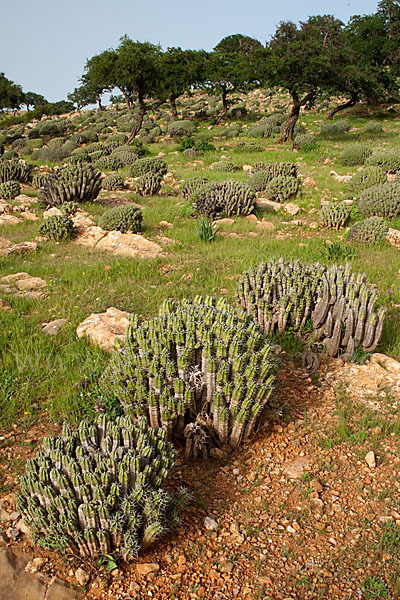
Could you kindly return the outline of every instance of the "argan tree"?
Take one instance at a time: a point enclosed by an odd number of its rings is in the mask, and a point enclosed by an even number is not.
[[[10,80],[6,77],[4,72],[0,72],[0,110],[7,109],[18,109],[24,102],[24,96],[21,85],[16,84]]]
[[[280,143],[293,139],[293,132],[303,106],[312,105],[318,95],[324,91],[332,92],[335,88],[338,74],[347,62],[345,51],[345,42],[342,22],[330,15],[310,17],[307,22],[300,22],[298,27],[294,22],[282,22],[278,27],[273,37],[267,45],[267,53],[266,68],[268,75],[268,79],[271,85],[283,87],[289,92],[293,102],[290,114],[283,128]]]

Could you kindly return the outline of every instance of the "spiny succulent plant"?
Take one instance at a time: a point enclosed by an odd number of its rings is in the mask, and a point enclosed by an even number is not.
[[[49,240],[60,241],[64,241],[69,240],[73,236],[74,230],[74,225],[72,219],[67,215],[53,215],[46,219],[41,225],[39,229],[39,234],[45,237]]]
[[[130,151],[131,150],[121,149],[126,147],[120,147],[122,148],[117,148],[111,155],[111,157],[115,157],[122,162],[123,166],[130,165],[134,164],[138,159],[138,155],[134,152]]]
[[[257,162],[252,166],[251,170],[251,174],[261,170],[265,171],[269,174],[270,180],[278,176],[284,176],[297,177],[297,168],[294,163],[286,162],[273,163]]]
[[[130,168],[130,175],[133,177],[138,177],[143,175],[152,174],[156,175],[157,174],[162,176],[167,173],[167,163],[160,158],[156,157],[157,158],[144,158],[136,160],[134,164]]]
[[[373,151],[370,147],[365,145],[359,144],[355,144],[347,147],[344,151],[341,157],[341,164],[348,166],[363,165],[368,158],[372,155]]]
[[[111,154],[107,156],[103,156],[95,162],[95,168],[101,171],[106,171],[111,170],[115,171],[124,166],[123,162],[118,155]]]
[[[219,172],[233,172],[238,170],[238,166],[233,163],[233,162],[225,160],[221,160],[214,163],[211,168],[216,171]]]
[[[354,225],[349,234],[349,241],[353,243],[374,244],[385,241],[388,230],[388,226],[382,217],[376,216],[372,216],[359,223]]]
[[[179,510],[187,499],[187,491],[181,490],[175,497],[162,488],[164,481],[175,462],[176,454],[172,444],[167,442],[164,429],[148,428],[145,418],[134,422],[128,417],[120,417],[113,421],[100,414],[93,424],[83,420],[75,432],[69,425],[64,425],[60,437],[43,439],[43,450],[27,461],[25,474],[20,479],[20,491],[17,495],[17,505],[26,522],[32,529],[34,541],[48,548],[57,548],[64,553],[68,552],[92,559],[109,554],[126,559],[136,558],[139,551],[177,523]]]
[[[379,167],[371,166],[369,167],[365,167],[353,175],[346,185],[345,188],[346,193],[354,196],[371,187],[380,184],[385,183],[387,179],[385,172]]]
[[[347,221],[349,220],[352,208],[349,206],[342,202],[332,202],[322,207],[319,213],[319,218],[321,226],[325,227],[338,229],[346,225]]]
[[[185,440],[187,458],[196,459],[208,455],[213,448],[220,446],[234,448],[252,435],[268,402],[274,384],[275,364],[270,343],[258,327],[244,312],[235,310],[222,299],[196,297],[194,301],[185,300],[179,301],[166,300],[161,307],[159,316],[140,325],[136,316],[132,317],[127,333],[125,345],[113,355],[102,379],[105,394],[116,397],[121,403],[126,413],[133,416],[144,415],[152,427],[161,427],[166,430],[168,440]]]
[[[118,174],[112,174],[105,177],[102,181],[102,188],[106,190],[112,191],[121,190],[124,188],[124,181],[122,177]]]
[[[386,312],[383,307],[375,311],[375,305],[378,295],[375,289],[367,285],[365,274],[353,274],[350,265],[342,266],[335,265],[325,266],[318,263],[303,265],[300,261],[288,262],[282,259],[262,263],[257,267],[244,272],[239,283],[238,296],[240,305],[249,313],[269,336],[277,329],[282,334],[288,327],[299,333],[310,319],[312,324],[314,341],[323,344],[330,357],[340,355],[345,360],[350,360],[359,345],[367,352],[373,351],[379,342],[382,332]]]
[[[381,167],[385,171],[390,173],[394,173],[400,169],[400,150],[390,150],[388,151],[379,151],[374,153],[366,160],[365,165],[368,166],[372,166]]]
[[[139,177],[135,180],[134,185],[135,192],[141,196],[152,196],[157,194],[161,190],[162,176],[157,173],[155,174],[149,173]]]
[[[2,199],[11,201],[21,193],[21,189],[20,185],[18,181],[12,181],[10,180],[0,184],[0,198]]]
[[[299,192],[301,188],[301,181],[296,177],[281,175],[271,179],[264,189],[265,195],[272,200],[279,202],[284,202],[289,199],[295,197]]]
[[[378,216],[385,217],[390,219],[394,218],[400,214],[400,183],[393,181],[374,186],[364,191],[361,195],[357,204],[357,208],[360,214],[364,216]]]
[[[48,173],[38,173],[33,175],[32,180],[32,184],[34,188],[39,189],[44,185],[49,175]]]
[[[47,206],[58,206],[63,203],[71,201],[82,202],[93,202],[97,197],[101,188],[101,174],[89,165],[83,164],[77,164],[63,167],[54,171],[46,180],[40,191],[40,197]]]
[[[17,181],[21,183],[25,183],[29,182],[31,175],[31,165],[26,164],[24,160],[16,158],[7,159],[5,153],[0,159],[0,183],[4,183],[8,181]]]
[[[254,208],[256,197],[255,192],[245,183],[233,181],[224,181],[206,184],[193,192],[191,198],[193,206],[197,213],[212,218],[218,214],[222,213],[228,216],[246,216],[252,212]]]
[[[249,181],[250,186],[254,191],[259,192],[264,191],[270,182],[271,180],[270,172],[266,170],[261,170],[261,169],[251,173]]]
[[[104,229],[109,231],[113,230],[117,230],[123,233],[129,231],[136,233],[141,230],[141,224],[143,219],[142,212],[139,208],[132,205],[125,205],[114,207],[106,211],[99,219],[99,226]]]
[[[192,194],[198,189],[203,186],[209,182],[208,178],[204,177],[195,177],[187,179],[183,182],[180,188],[180,192],[185,199],[191,199]]]

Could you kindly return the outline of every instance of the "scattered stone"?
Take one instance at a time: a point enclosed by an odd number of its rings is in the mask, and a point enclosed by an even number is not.
[[[285,205],[284,203],[284,211],[293,216],[296,215],[297,215],[300,210],[300,207],[297,205],[293,203],[286,203]]]
[[[25,242],[15,243],[8,240],[0,237],[0,256],[8,256],[12,254],[20,254],[27,253],[37,250],[37,242]]]
[[[167,228],[172,228],[173,226],[173,224],[167,221],[160,221],[159,225],[162,227]]]
[[[21,273],[11,274],[0,278],[0,289],[13,295],[39,299],[47,297],[47,285],[46,281],[38,277],[34,277],[24,272],[19,272]]]
[[[337,174],[335,171],[331,170],[330,172],[330,176],[340,183],[347,183],[353,177],[350,175],[344,175],[342,176]]]
[[[110,307],[104,313],[92,314],[79,325],[76,330],[78,338],[82,338],[85,334],[91,343],[97,345],[104,350],[111,353],[115,348],[116,339],[122,343],[125,338],[125,333],[129,323],[130,313],[118,309],[114,307]]]
[[[257,228],[264,231],[275,231],[276,227],[275,226],[272,222],[262,220],[262,221],[257,222]]]
[[[226,561],[222,563],[219,569],[220,572],[228,574],[232,572],[233,568],[233,563],[229,561]]]
[[[249,215],[244,218],[248,221],[255,222],[259,221],[258,220],[256,216],[257,215],[252,214]]]
[[[387,242],[391,245],[394,246],[400,250],[400,231],[390,228],[389,227],[386,237]]]
[[[258,198],[256,201],[256,206],[260,208],[272,209],[273,210],[278,211],[282,209],[282,204],[271,200],[266,198]]]
[[[252,168],[252,165],[248,165],[246,164],[242,166],[243,171],[248,172],[250,172]]]
[[[26,564],[25,571],[33,574],[41,570],[42,567],[46,564],[47,560],[46,558],[38,557],[39,558],[34,558]]]
[[[157,563],[137,563],[136,565],[136,569],[139,575],[149,575],[147,574],[158,572],[160,569],[160,565]]]
[[[365,460],[367,464],[370,468],[375,468],[376,466],[376,459],[374,451],[369,451],[365,457]]]
[[[60,330],[64,324],[68,322],[66,319],[57,319],[47,323],[42,323],[42,331],[44,334],[51,335],[56,335]]]
[[[299,479],[303,475],[305,471],[309,466],[309,462],[307,458],[299,456],[292,461],[288,462],[283,465],[283,473],[291,479]]]
[[[90,574],[82,568],[80,566],[75,572],[75,577],[77,581],[80,586],[85,587],[88,582],[89,582],[90,578]]]
[[[4,214],[0,216],[0,225],[9,225],[16,224],[23,221],[22,220],[22,219],[14,215]]]
[[[222,219],[218,219],[217,222],[218,225],[231,225],[235,223],[235,220],[231,218],[220,218]]]
[[[209,531],[216,531],[218,524],[216,520],[212,517],[208,516],[206,518],[205,516],[204,522],[205,528]]]
[[[56,207],[52,207],[43,212],[43,219],[47,219],[52,216],[59,216],[63,214],[61,210]]]
[[[311,177],[306,177],[303,181],[303,186],[306,187],[313,187],[317,189],[318,187],[317,182]]]

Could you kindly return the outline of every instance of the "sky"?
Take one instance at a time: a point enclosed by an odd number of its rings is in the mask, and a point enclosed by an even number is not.
[[[283,2],[267,0],[143,0],[75,0],[62,1],[47,0],[8,2],[3,1],[1,8],[2,30],[0,38],[0,71],[24,89],[42,94],[50,101],[66,99],[67,94],[79,85],[79,78],[83,73],[86,60],[108,48],[116,47],[121,36],[126,34],[134,40],[147,41],[160,44],[163,48],[178,46],[185,48],[210,50],[225,36],[237,33],[251,36],[264,43],[272,36],[279,22],[289,20],[296,22],[306,20],[310,15],[331,14],[345,22],[353,15],[374,13],[377,6],[377,0],[289,0]]]

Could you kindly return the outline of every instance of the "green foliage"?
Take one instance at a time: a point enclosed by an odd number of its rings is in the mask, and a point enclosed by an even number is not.
[[[79,204],[78,203],[73,201],[69,201],[64,203],[59,206],[59,209],[66,215],[70,217],[72,217],[75,215],[79,208]]]
[[[344,120],[339,120],[333,123],[328,123],[324,124],[321,128],[320,135],[324,137],[342,135],[349,131],[350,126],[347,120],[343,119]]]
[[[365,167],[353,175],[350,181],[346,184],[345,191],[350,195],[358,195],[364,190],[376,185],[385,183],[387,180],[386,175],[382,168],[371,166],[369,167]]]
[[[168,124],[168,128],[167,129],[171,136],[171,134],[177,135],[173,132],[183,131],[183,135],[190,135],[194,128],[194,125],[192,121],[188,120],[176,120],[178,121],[173,121]]]
[[[245,183],[233,181],[225,181],[206,184],[195,190],[190,197],[193,204],[193,208],[201,215],[212,218],[221,213],[230,216],[246,216],[252,212],[254,208],[256,196],[253,190]]]
[[[298,195],[301,188],[301,183],[298,178],[284,175],[280,175],[270,180],[264,189],[266,196],[270,199],[277,202],[284,202]]]
[[[221,160],[214,163],[211,168],[216,171],[219,172],[232,172],[237,171],[239,167],[232,162],[230,161],[225,160]]]
[[[364,216],[380,216],[392,219],[399,215],[400,215],[400,183],[396,182],[388,182],[374,186],[364,191],[361,195],[357,204],[357,208],[360,214]]]
[[[199,219],[196,225],[196,231],[199,239],[207,243],[209,243],[216,240],[216,235],[219,230],[214,222],[206,217],[202,217],[204,218]]]
[[[251,174],[261,170],[266,171],[271,180],[276,177],[281,176],[297,177],[297,168],[294,163],[286,162],[282,162],[272,163],[268,164],[263,162],[258,162],[253,165],[251,170]]]
[[[11,201],[21,193],[21,189],[20,185],[18,181],[10,181],[10,180],[0,184],[0,198],[2,199]]]
[[[124,205],[120,206],[114,207],[106,211],[99,219],[99,226],[108,231],[116,230],[125,233],[129,231],[133,233],[136,233],[140,231],[143,218],[141,210],[133,205]]]
[[[93,202],[97,197],[101,188],[101,176],[100,172],[96,172],[90,165],[79,164],[63,167],[53,172],[46,180],[40,191],[40,199],[48,206],[57,206],[66,202],[74,201],[79,203],[84,202]]]
[[[264,123],[255,126],[247,130],[246,136],[251,137],[257,137],[261,138],[268,137],[272,136],[272,135],[274,131],[273,125],[269,123]]]
[[[251,142],[239,141],[235,147],[235,152],[242,153],[250,153],[263,152],[264,148],[260,145],[255,142]]]
[[[323,242],[322,247],[320,251],[320,256],[322,260],[326,261],[330,261],[349,260],[355,257],[357,253],[354,248],[352,248],[347,245],[336,242],[331,243]]]
[[[337,265],[303,264],[299,261],[285,262],[282,258],[278,261],[273,259],[243,273],[238,289],[239,303],[260,325],[269,337],[277,329],[281,334],[289,328],[299,333],[310,319],[314,330],[312,336],[313,341],[323,345],[328,355],[335,356],[339,355],[345,360],[350,360],[358,346],[369,352],[376,348],[382,334],[386,311],[382,308],[375,312],[374,307],[377,297],[377,291],[366,283],[366,276],[352,273],[350,265],[342,266]]]
[[[387,151],[381,151],[373,153],[366,161],[365,164],[367,166],[373,166],[382,168],[385,172],[394,173],[400,170],[400,150],[389,150]]]
[[[349,241],[353,243],[360,243],[370,245],[384,242],[385,240],[388,229],[387,225],[383,218],[379,216],[372,216],[359,223],[354,225],[349,234]]]
[[[133,177],[138,177],[142,175],[150,174],[164,176],[167,172],[167,163],[163,159],[159,158],[143,158],[137,160],[130,168],[130,175]]]
[[[317,147],[317,143],[315,135],[311,133],[303,133],[305,134],[300,134],[296,136],[293,142],[293,148],[299,150],[305,151],[305,152],[313,150]]]
[[[137,178],[134,183],[135,192],[141,196],[152,196],[157,194],[161,190],[162,176],[158,173],[148,173]]]
[[[7,181],[17,181],[21,183],[25,183],[29,182],[31,175],[31,171],[32,167],[24,162],[25,161],[14,158],[9,160],[3,156],[0,159],[0,183],[3,183]]]
[[[340,228],[345,226],[349,219],[352,210],[352,206],[349,206],[342,202],[332,202],[328,204],[323,206],[320,211],[319,216],[320,223],[322,227],[334,228],[338,230]]]
[[[55,215],[48,218],[42,223],[39,229],[39,234],[45,237],[49,240],[53,240],[58,242],[70,240],[74,232],[74,227],[72,219],[66,214],[64,215]]]
[[[160,316],[140,324],[137,316],[133,316],[127,332],[125,345],[113,355],[102,381],[106,395],[112,394],[117,397],[128,415],[145,414],[151,427],[162,427],[167,431],[167,439],[186,439],[185,457],[196,459],[211,454],[215,446],[224,445],[233,449],[252,435],[268,402],[274,383],[275,364],[270,343],[255,323],[244,312],[235,310],[222,299],[196,297],[193,301],[185,300],[178,302],[167,300],[161,305]]]
[[[347,147],[343,153],[341,157],[341,164],[348,166],[363,165],[367,159],[371,156],[373,152],[371,148],[367,146],[360,144],[355,144]]]
[[[175,462],[176,454],[171,444],[165,440],[165,432],[160,429],[148,429],[146,421],[141,419],[133,423],[129,417],[121,417],[111,422],[101,413],[93,424],[84,420],[74,432],[69,425],[64,425],[60,437],[43,439],[43,450],[26,462],[26,473],[20,479],[21,492],[17,496],[18,510],[24,515],[25,521],[32,529],[34,540],[47,548],[57,548],[63,553],[68,552],[92,559],[109,554],[127,559],[136,557],[141,547],[146,546],[178,522],[178,510],[187,501],[187,494],[183,490],[174,497],[162,488],[164,481]]]
[[[24,96],[21,85],[16,84],[10,80],[6,77],[4,72],[0,72],[0,112],[4,109],[18,109],[24,101]]]
[[[362,130],[364,134],[369,135],[379,135],[383,133],[383,128],[381,124],[373,122],[368,122]]]
[[[122,190],[124,187],[124,181],[122,177],[118,174],[112,174],[102,179],[102,187],[103,189],[113,191],[118,190]]]

